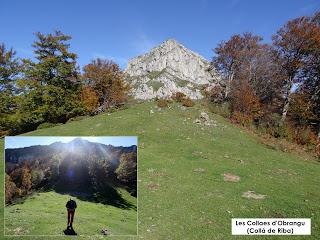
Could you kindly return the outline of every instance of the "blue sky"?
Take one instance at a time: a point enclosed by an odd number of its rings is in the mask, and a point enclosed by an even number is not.
[[[5,137],[5,149],[10,148],[18,148],[31,146],[38,145],[48,145],[55,142],[62,142],[67,143],[78,137],[46,137],[18,136],[12,136],[10,137]],[[128,146],[137,145],[137,137],[135,136],[112,136],[108,137],[80,137],[82,138],[92,142],[96,142],[106,144],[110,144],[114,146]]]
[[[38,31],[48,33],[58,29],[72,36],[71,50],[78,54],[78,62],[81,67],[96,57],[113,59],[124,68],[129,58],[145,53],[151,48],[169,38],[174,38],[189,48],[199,53],[209,60],[213,57],[212,49],[221,41],[229,39],[232,34],[250,31],[263,37],[266,42],[270,42],[271,36],[288,20],[303,15],[311,14],[320,9],[320,0],[314,0],[276,0],[261,1],[251,0],[163,0],[159,1],[151,0],[59,0],[52,1],[34,0],[24,1],[14,0],[1,0],[0,9],[0,42],[4,42],[9,47],[14,47],[20,57],[32,57],[31,43],[35,40],[33,33]]]

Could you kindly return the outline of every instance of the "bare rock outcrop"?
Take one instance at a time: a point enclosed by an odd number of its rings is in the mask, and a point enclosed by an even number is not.
[[[129,62],[125,72],[127,76],[127,81],[129,81],[132,87],[132,95],[137,99],[168,98],[177,92],[181,92],[193,99],[199,99],[203,97],[201,90],[217,84],[221,79],[219,75],[206,59],[186,48],[173,39],[169,39],[161,44],[160,46],[153,48],[150,52],[132,59]]]

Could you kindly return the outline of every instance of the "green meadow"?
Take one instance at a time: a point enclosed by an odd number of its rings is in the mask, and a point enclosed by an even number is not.
[[[169,108],[159,110],[153,101],[132,105],[125,109],[110,113],[103,114],[51,128],[43,129],[25,134],[27,136],[83,136],[138,135],[138,154],[138,237],[128,236],[109,237],[113,239],[254,239],[320,239],[320,163],[314,160],[306,160],[296,155],[275,150],[259,143],[256,138],[230,123],[220,116],[211,113],[199,103],[194,107],[183,109],[179,104],[171,104]],[[46,193],[36,193],[22,203],[0,209],[5,215],[5,234],[18,232],[22,234],[35,234],[42,233],[62,236],[52,237],[41,237],[37,239],[64,239],[62,231],[65,225],[64,205],[69,196],[47,191]],[[104,226],[113,233],[124,232],[135,235],[136,227],[125,223],[135,217],[135,209],[119,209],[109,206],[103,206],[79,200],[79,208],[76,213],[74,226],[79,239],[99,239],[104,236],[98,231]],[[236,217],[287,218],[312,218],[312,236],[273,236],[269,237],[257,236],[242,237],[231,236],[231,219]],[[216,127],[193,123],[203,111],[207,111],[211,119],[217,122]],[[249,199],[242,197],[243,192],[252,191],[258,194],[266,195],[264,199]],[[223,173],[230,173],[240,177],[240,182],[224,182]],[[3,140],[1,140],[1,158],[3,155]],[[134,201],[130,196],[123,194],[130,201]],[[33,237],[25,237],[25,239],[36,239]]]
[[[101,235],[101,229],[107,229],[113,235],[137,235],[137,229],[136,221],[137,217],[135,209],[129,210],[125,210],[112,206],[105,205],[100,203],[94,203],[75,198],[67,194],[60,194],[51,191],[51,192],[34,193],[31,197],[26,198],[24,202],[20,204],[16,204],[5,208],[5,235],[64,235],[62,231],[66,229],[67,219],[65,204],[71,197],[77,201],[78,207],[75,214],[74,223],[74,230],[79,235]],[[124,198],[128,200],[130,199],[133,205],[136,199],[123,191]]]

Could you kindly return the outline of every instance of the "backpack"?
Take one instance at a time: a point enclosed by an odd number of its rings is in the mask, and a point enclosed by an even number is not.
[[[66,205],[67,208],[71,209],[75,209],[77,206],[75,201],[73,200],[69,200]]]

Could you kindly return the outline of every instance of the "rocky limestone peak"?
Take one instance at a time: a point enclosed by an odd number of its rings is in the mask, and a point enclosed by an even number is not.
[[[134,58],[130,60],[124,72],[128,75],[127,79],[133,87],[132,93],[136,99],[151,99],[156,97],[163,98],[169,98],[176,92],[182,92],[193,99],[199,99],[203,97],[199,90],[205,85],[207,86],[216,84],[220,79],[220,77],[215,70],[211,67],[209,62],[196,53],[188,49],[173,39],[168,39],[157,47],[153,48],[148,53]]]

